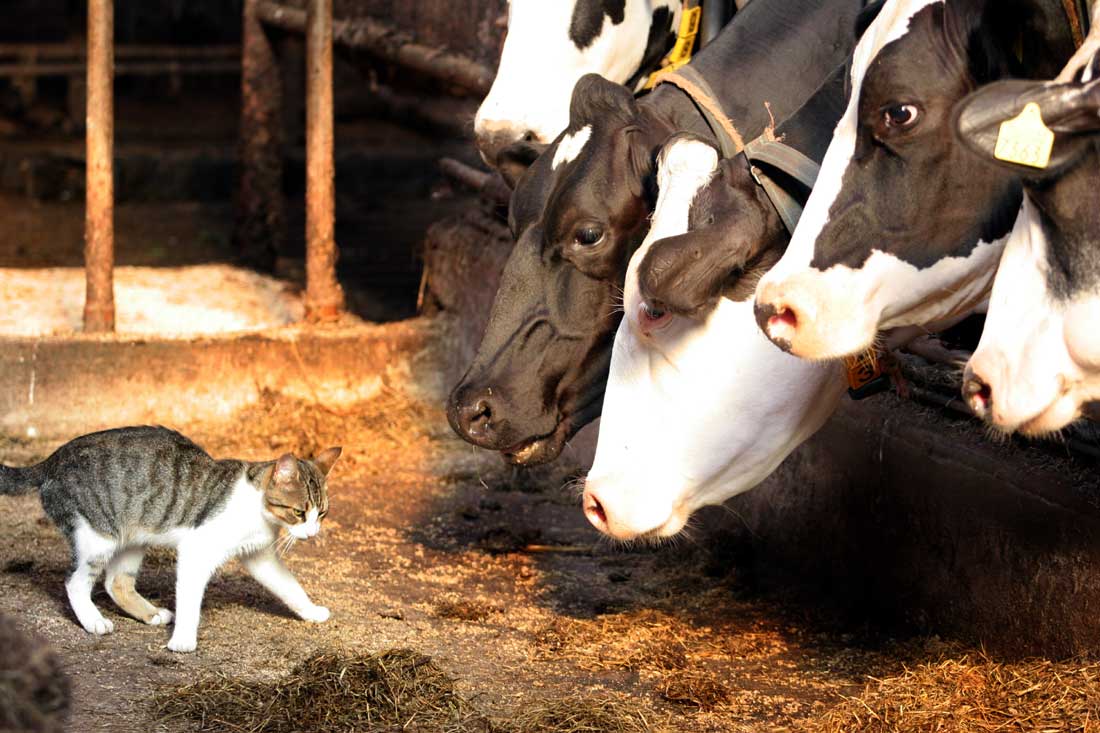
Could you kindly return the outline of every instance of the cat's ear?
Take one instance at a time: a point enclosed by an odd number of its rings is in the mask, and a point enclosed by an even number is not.
[[[342,447],[332,447],[323,451],[314,458],[313,462],[326,477],[335,463],[340,456],[342,451]]]
[[[276,485],[284,485],[296,481],[298,477],[298,463],[296,457],[290,453],[286,453],[279,458],[275,463],[273,479]]]

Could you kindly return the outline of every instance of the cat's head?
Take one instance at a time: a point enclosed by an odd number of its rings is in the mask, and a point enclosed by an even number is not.
[[[323,451],[311,460],[300,459],[289,453],[282,455],[265,474],[262,487],[265,513],[269,520],[285,527],[292,536],[298,539],[307,539],[316,535],[320,529],[320,525],[328,510],[328,502],[326,478],[341,453],[341,447],[333,447]]]

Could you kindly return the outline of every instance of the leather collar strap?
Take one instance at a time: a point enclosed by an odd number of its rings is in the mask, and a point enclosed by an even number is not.
[[[745,146],[743,139],[730,120],[725,115],[715,97],[709,84],[700,73],[690,66],[684,66],[672,71],[660,72],[656,75],[656,85],[668,83],[682,90],[697,106],[717,139],[723,156],[729,158],[741,152]]]
[[[775,181],[759,164],[763,164],[778,170],[810,189],[816,181],[820,167],[817,163],[794,148],[765,135],[749,142],[743,151],[751,166],[751,173],[775,207],[787,229],[792,235],[803,211],[802,204],[784,188]]]

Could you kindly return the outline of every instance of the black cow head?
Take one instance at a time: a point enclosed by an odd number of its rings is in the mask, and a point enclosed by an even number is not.
[[[468,442],[502,452],[513,462],[531,464],[554,459],[572,434],[599,415],[614,333],[620,319],[619,301],[628,259],[644,237],[654,194],[651,180],[653,147],[642,133],[640,112],[629,90],[589,74],[574,89],[570,127],[525,170],[521,161],[531,156],[516,145],[501,155],[515,165],[503,166],[515,182],[509,223],[518,241],[505,268],[486,332],[472,366],[450,397],[448,412],[452,427]]]

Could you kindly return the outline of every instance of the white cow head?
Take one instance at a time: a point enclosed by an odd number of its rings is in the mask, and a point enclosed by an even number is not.
[[[1082,80],[1068,83],[1003,82],[985,87],[962,104],[957,124],[960,138],[978,154],[1025,177],[1025,199],[1001,260],[981,341],[967,367],[963,393],[974,410],[999,429],[1037,435],[1057,431],[1079,416],[1085,403],[1100,400],[1100,138],[1100,56],[1085,68]],[[1042,170],[997,161],[994,155],[1001,124],[1017,116],[1030,103],[1038,106],[1044,123],[1055,133],[1051,164]]]
[[[678,533],[698,507],[719,503],[760,483],[792,450],[811,436],[833,411],[845,385],[837,367],[806,362],[787,355],[770,343],[755,326],[751,301],[720,300],[704,320],[658,314],[643,303],[638,287],[638,268],[650,246],[658,239],[688,232],[691,203],[718,169],[717,152],[703,141],[674,137],[661,153],[658,173],[659,195],[649,235],[630,261],[624,292],[625,315],[616,334],[594,465],[588,475],[583,499],[586,515],[597,528],[614,538],[667,537]]]
[[[890,0],[862,37],[855,52],[851,72],[851,99],[826,155],[816,185],[784,258],[758,283],[757,322],[775,343],[804,358],[827,359],[858,353],[869,347],[880,330],[911,326],[930,326],[964,316],[988,297],[994,271],[1021,200],[1019,182],[1009,173],[978,163],[953,134],[952,115],[956,104],[978,85],[1006,77],[1040,73],[1051,78],[1073,50],[1067,27],[1041,16],[1040,4],[991,0]]]
[[[574,84],[586,73],[597,73],[616,83],[628,83],[635,75],[654,68],[675,39],[683,0],[510,0],[508,32],[495,82],[475,116],[475,135],[484,160],[495,166],[499,152],[512,143],[523,141],[548,144],[568,125],[570,100]]]

